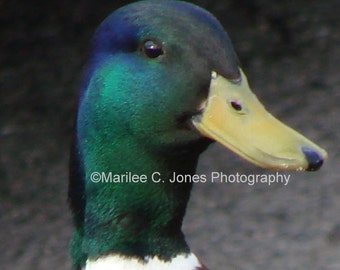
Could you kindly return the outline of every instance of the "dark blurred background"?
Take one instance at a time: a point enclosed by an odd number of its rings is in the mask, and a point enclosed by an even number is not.
[[[339,117],[340,56],[339,0],[304,0],[296,1],[244,0],[213,1],[202,0],[192,2],[206,8],[218,17],[227,30],[255,92],[271,112],[328,150],[329,159],[320,171],[313,173],[290,173],[291,180],[288,186],[277,185],[269,186],[261,185],[199,184],[195,186],[185,222],[184,228],[193,250],[211,270],[234,269],[283,269],[340,270],[340,244]],[[0,214],[0,268],[5,270],[14,269],[71,269],[66,249],[72,231],[70,215],[66,202],[68,154],[78,86],[90,38],[97,25],[113,10],[131,1],[99,1],[87,0],[69,1],[63,0],[37,1],[0,0]],[[199,172],[222,171],[226,173],[266,173],[241,160],[230,152],[215,144],[204,154],[200,163]]]

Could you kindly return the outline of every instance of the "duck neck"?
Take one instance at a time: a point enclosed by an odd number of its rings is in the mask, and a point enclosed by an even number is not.
[[[183,219],[193,183],[180,183],[172,181],[174,173],[183,175],[194,174],[200,152],[204,150],[208,144],[204,139],[178,146],[163,147],[162,151],[146,149],[144,145],[124,137],[118,142],[107,144],[102,141],[93,141],[85,140],[86,144],[82,145],[83,166],[86,180],[84,190],[86,200],[84,212],[84,222],[81,229],[83,253],[87,254],[87,258],[94,259],[107,254],[118,254],[142,258],[155,256],[165,260],[169,260],[178,254],[190,252],[181,229]]]

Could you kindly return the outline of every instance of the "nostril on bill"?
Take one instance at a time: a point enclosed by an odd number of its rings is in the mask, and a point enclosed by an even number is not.
[[[307,171],[315,171],[319,169],[322,165],[324,160],[323,159],[319,153],[307,147],[302,147],[302,150],[308,162],[308,166]]]

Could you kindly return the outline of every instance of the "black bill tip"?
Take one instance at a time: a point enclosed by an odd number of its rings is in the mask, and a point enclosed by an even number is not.
[[[308,168],[305,170],[310,171],[315,171],[319,169],[323,164],[324,160],[321,155],[317,152],[307,147],[302,147],[302,150],[308,162]]]

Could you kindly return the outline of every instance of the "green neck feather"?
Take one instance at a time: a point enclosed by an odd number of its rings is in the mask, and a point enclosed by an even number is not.
[[[84,212],[84,223],[77,228],[72,247],[72,253],[75,261],[82,266],[87,258],[94,258],[111,253],[115,253],[144,258],[146,256],[157,256],[164,259],[169,259],[177,254],[189,251],[181,229],[182,222],[192,186],[190,183],[186,184],[170,183],[169,181],[174,171],[178,174],[194,174],[199,154],[207,147],[208,141],[204,139],[181,138],[179,142],[163,143],[161,139],[151,142],[147,142],[129,131],[120,123],[111,121],[116,118],[109,116],[110,120],[104,117],[106,111],[95,106],[97,97],[91,96],[91,102],[85,102],[90,97],[86,97],[80,110],[78,128],[83,170],[85,175],[85,186],[84,193],[86,204]],[[106,175],[124,175],[128,173],[139,175],[146,175],[147,181],[135,183],[108,183],[104,182],[94,183],[90,175],[95,172]],[[82,110],[93,111],[85,116],[81,115]],[[161,179],[159,183],[152,182],[152,174],[157,181]]]

